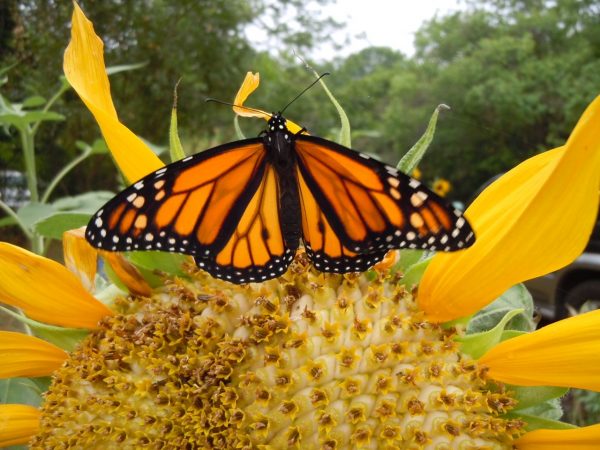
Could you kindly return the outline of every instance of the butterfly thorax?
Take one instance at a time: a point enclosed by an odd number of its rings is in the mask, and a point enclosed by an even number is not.
[[[294,135],[287,129],[286,123],[286,119],[277,113],[269,120],[267,128],[264,134],[265,145],[267,152],[267,157],[270,163],[279,171],[284,171],[290,169],[295,166],[295,154],[293,148]]]
[[[300,201],[298,193],[297,180],[295,171],[296,165],[296,156],[294,148],[294,135],[287,129],[286,119],[278,113],[272,116],[263,137],[268,161],[275,170],[279,189],[279,208],[283,237],[287,246],[295,250],[298,246],[301,235],[300,222]]]

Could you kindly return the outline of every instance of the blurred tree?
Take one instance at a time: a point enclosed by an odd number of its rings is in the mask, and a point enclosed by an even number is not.
[[[267,31],[273,33],[273,45],[278,48],[289,48],[290,43],[302,49],[311,48],[314,42],[326,39],[327,30],[336,23],[325,17],[314,21],[298,0],[233,0],[227,1],[209,0],[79,0],[81,6],[105,42],[105,59],[108,66],[135,63],[146,63],[143,68],[110,77],[114,99],[121,118],[134,132],[151,141],[165,144],[167,140],[168,120],[173,98],[173,88],[178,79],[183,78],[179,90],[179,121],[182,135],[194,142],[198,135],[208,138],[218,133],[223,123],[231,130],[231,110],[203,102],[206,96],[232,100],[247,70],[251,70],[258,55],[246,38],[246,26],[258,20],[271,24]],[[63,0],[9,0],[0,4],[3,10],[0,33],[4,51],[0,52],[0,68],[17,63],[9,74],[9,82],[2,88],[9,98],[21,98],[32,93],[47,95],[56,88],[62,69],[62,54],[69,40],[72,4]],[[61,107],[63,112],[69,119],[66,126],[60,125],[43,130],[48,148],[40,149],[39,155],[53,153],[41,163],[41,174],[53,172],[56,165],[64,164],[74,149],[73,142],[77,139],[92,141],[99,133],[92,117],[72,91],[66,95]],[[94,174],[106,173],[108,167],[89,164],[85,169],[90,176],[69,180],[79,184],[78,190],[91,188],[80,183],[99,181]],[[317,6],[331,0],[311,0]],[[6,160],[0,159],[0,165],[9,164]],[[45,171],[43,165],[54,166]]]
[[[600,2],[589,0],[470,0],[468,10],[429,20],[417,33],[415,57],[408,59],[388,49],[368,49],[333,64],[331,85],[348,112],[354,129],[371,130],[353,141],[361,151],[379,153],[388,163],[394,163],[418,139],[435,107],[441,103],[448,104],[453,110],[441,114],[434,141],[422,167],[425,178],[445,177],[452,181],[454,188],[452,195],[465,200],[486,180],[541,150],[561,145],[586,106],[600,90]]]

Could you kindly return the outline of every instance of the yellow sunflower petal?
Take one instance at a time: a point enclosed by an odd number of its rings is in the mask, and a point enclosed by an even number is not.
[[[33,406],[13,404],[4,404],[0,406],[0,448],[15,445],[25,444],[38,432],[41,412]]]
[[[109,83],[104,63],[102,41],[95,33],[92,23],[86,18],[79,6],[75,2],[72,20],[72,27],[71,40],[65,52],[63,66],[66,77],[71,85],[92,113],[101,128],[103,135],[114,158],[120,169],[128,180],[132,182],[163,166],[162,162],[140,139],[119,121],[111,97]]]
[[[32,377],[47,376],[60,367],[67,357],[67,353],[63,350],[41,339],[20,333],[4,331],[0,331],[0,378],[21,377]]]
[[[90,295],[79,282],[76,276],[59,263],[32,253],[19,247],[0,241],[0,301],[22,309],[28,317],[43,322],[62,326],[78,328],[95,328],[102,317],[113,314],[110,309]]]
[[[570,263],[582,252],[589,239],[598,209],[600,178],[600,96],[591,104],[581,118],[565,146],[538,155],[517,166],[488,187],[465,213],[476,232],[477,240],[473,246],[457,253],[436,255],[424,274],[419,291],[419,304],[431,320],[448,321],[474,313],[516,283],[554,271]]]
[[[553,386],[574,387],[600,391],[600,359],[598,353],[600,346],[600,309],[551,324],[536,331],[504,341],[494,347],[479,359],[479,362],[489,368],[489,377],[502,382],[524,386]]]
[[[81,283],[87,291],[91,292],[94,290],[97,265],[98,251],[89,244],[84,237],[85,227],[70,230],[63,233],[63,253],[66,267],[74,274],[78,277]]]
[[[237,106],[243,106],[250,94],[258,88],[260,81],[259,73],[254,74],[251,72],[247,72],[246,76],[234,100],[234,104],[233,109],[236,114],[246,117],[258,117],[268,121],[272,116],[272,115],[262,110],[253,108],[249,109],[241,108]],[[295,134],[301,131],[303,129],[299,125],[287,119],[287,127],[289,131]]]
[[[117,276],[131,293],[141,296],[150,296],[152,290],[139,271],[135,266],[128,261],[119,253],[102,251],[101,253],[103,257],[110,265]]]
[[[514,442],[517,450],[562,450],[566,449],[573,450],[597,450],[600,446],[600,424],[575,429],[561,430],[537,430],[527,433]]]

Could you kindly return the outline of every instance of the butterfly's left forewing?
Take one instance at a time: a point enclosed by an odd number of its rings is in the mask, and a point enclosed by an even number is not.
[[[215,255],[222,249],[237,225],[248,203],[261,182],[265,166],[265,150],[261,139],[249,139],[211,149],[169,165],[150,174],[118,194],[93,216],[86,229],[86,238],[93,246],[112,251],[159,250],[206,256]]]
[[[467,247],[474,242],[474,235],[468,223],[459,211],[447,205],[445,201],[420,183],[395,169],[368,156],[323,139],[305,135],[297,135],[295,142],[300,174],[331,227],[343,245],[353,252],[367,254],[388,249],[407,247],[449,251]]]

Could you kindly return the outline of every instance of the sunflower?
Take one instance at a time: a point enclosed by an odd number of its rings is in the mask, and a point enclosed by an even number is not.
[[[66,235],[63,241],[67,268],[12,245],[0,243],[0,299],[24,312],[26,322],[38,336],[4,332],[0,340],[0,373],[4,377],[53,377],[40,408],[15,403],[0,406],[0,446],[28,443],[33,448],[275,448],[500,449],[593,449],[600,445],[600,425],[578,428],[544,418],[539,411],[569,386],[600,391],[600,311],[589,312],[528,333],[504,329],[512,311],[489,330],[466,333],[479,312],[517,283],[565,266],[582,252],[591,231],[599,200],[600,174],[600,101],[598,97],[587,109],[564,146],[533,157],[506,173],[479,196],[466,213],[477,234],[477,242],[469,249],[407,264],[406,253],[394,252],[368,273],[339,275],[316,272],[301,250],[285,275],[272,281],[238,286],[214,279],[185,260],[177,276],[132,263],[133,257],[103,253],[121,289],[98,282],[95,253],[83,240],[81,230]],[[71,42],[65,54],[65,74],[97,120],[119,168],[131,182],[163,164],[115,116],[102,57],[102,43],[76,4]],[[258,77],[250,75],[253,85],[243,84],[240,105],[258,85]],[[71,339],[75,330],[86,335]]]

